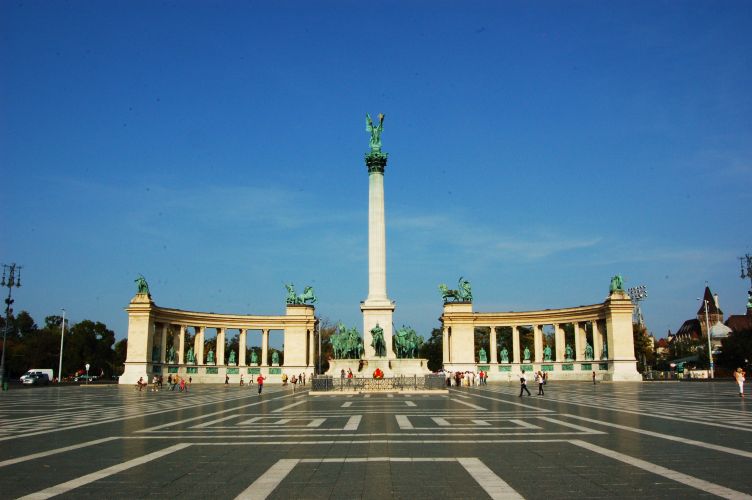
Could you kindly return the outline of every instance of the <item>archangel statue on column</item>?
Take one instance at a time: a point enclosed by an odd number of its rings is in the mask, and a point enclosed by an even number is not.
[[[383,130],[383,123],[385,115],[381,113],[378,115],[379,121],[378,125],[374,126],[373,122],[369,114],[367,112],[366,117],[366,131],[371,134],[371,138],[369,144],[371,152],[380,152],[382,144],[381,141],[381,134]]]

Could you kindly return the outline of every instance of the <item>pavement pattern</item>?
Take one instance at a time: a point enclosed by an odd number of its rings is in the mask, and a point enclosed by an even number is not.
[[[12,390],[0,395],[0,498],[133,498],[160,497],[252,499],[405,498],[414,499],[473,498],[752,498],[752,403],[738,397],[733,382],[618,383],[548,382],[544,396],[520,396],[515,384],[452,388],[445,394],[310,394],[306,388],[267,386],[259,397],[256,386],[192,386],[190,392],[143,391],[121,386],[57,387]]]

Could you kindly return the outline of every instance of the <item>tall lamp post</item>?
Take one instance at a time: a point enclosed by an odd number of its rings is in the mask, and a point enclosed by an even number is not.
[[[709,369],[709,376],[712,380],[714,377],[714,365],[712,352],[711,339],[711,335],[709,318],[708,311],[708,300],[699,298],[696,300],[703,300],[704,304],[706,327],[708,343]]]
[[[648,297],[646,285],[639,285],[628,289],[628,293],[632,301],[636,305],[634,313],[636,317],[638,325],[643,326],[643,316],[641,311],[640,302]],[[647,373],[648,369],[646,360],[646,356],[643,349],[642,355],[643,359],[643,370]]]
[[[63,349],[64,343],[65,323],[65,319],[66,311],[63,307],[62,311],[63,311],[61,330],[61,335],[60,350],[59,359],[58,380],[57,378],[59,384],[62,379],[62,367]]]
[[[12,298],[12,291],[13,287],[17,288],[21,286],[20,277],[20,273],[21,267],[14,263],[9,265],[3,264],[3,273],[1,286],[8,288],[8,295],[5,301],[6,306],[5,313],[6,313],[5,326],[3,334],[2,356],[0,359],[0,382],[4,391],[8,389],[5,366],[6,352],[6,340],[10,322],[10,317],[12,313],[12,305],[14,301]],[[19,273],[16,279],[16,271]]]
[[[641,301],[648,297],[646,285],[638,285],[640,286],[629,288],[628,293],[632,301],[636,306],[635,312],[637,317],[637,322],[639,325],[643,325],[643,317],[641,311],[640,305],[640,301]]]

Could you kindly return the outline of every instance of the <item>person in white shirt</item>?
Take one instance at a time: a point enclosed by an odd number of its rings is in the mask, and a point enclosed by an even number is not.
[[[522,397],[523,393],[523,391],[527,392],[527,396],[532,396],[528,389],[526,384],[527,380],[527,378],[524,370],[522,370],[520,378],[521,387],[519,397]]]

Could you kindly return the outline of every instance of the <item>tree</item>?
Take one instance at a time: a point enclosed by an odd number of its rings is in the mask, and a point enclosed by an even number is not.
[[[124,370],[124,364],[127,358],[127,337],[117,342],[114,347],[113,366],[113,370],[112,375],[121,375]]]
[[[437,371],[441,369],[443,365],[443,330],[440,328],[433,328],[431,334],[427,341],[422,344],[420,351],[420,357],[427,359],[428,368],[433,371]]]
[[[645,326],[637,323],[633,323],[633,338],[634,354],[637,361],[637,367],[638,371],[642,372],[646,370],[655,363],[655,355],[653,342]]]
[[[104,323],[85,320],[74,324],[66,334],[65,346],[66,345],[63,361],[63,374],[71,374],[84,369],[87,362],[91,367],[90,373],[96,375],[102,373],[106,376],[111,376],[115,370],[113,346],[115,342],[115,336],[113,331],[108,329]]]
[[[730,333],[729,336],[721,341],[721,352],[718,357],[717,361],[719,365],[730,370],[734,370],[739,367],[745,369],[752,359],[752,331],[739,331]]]

